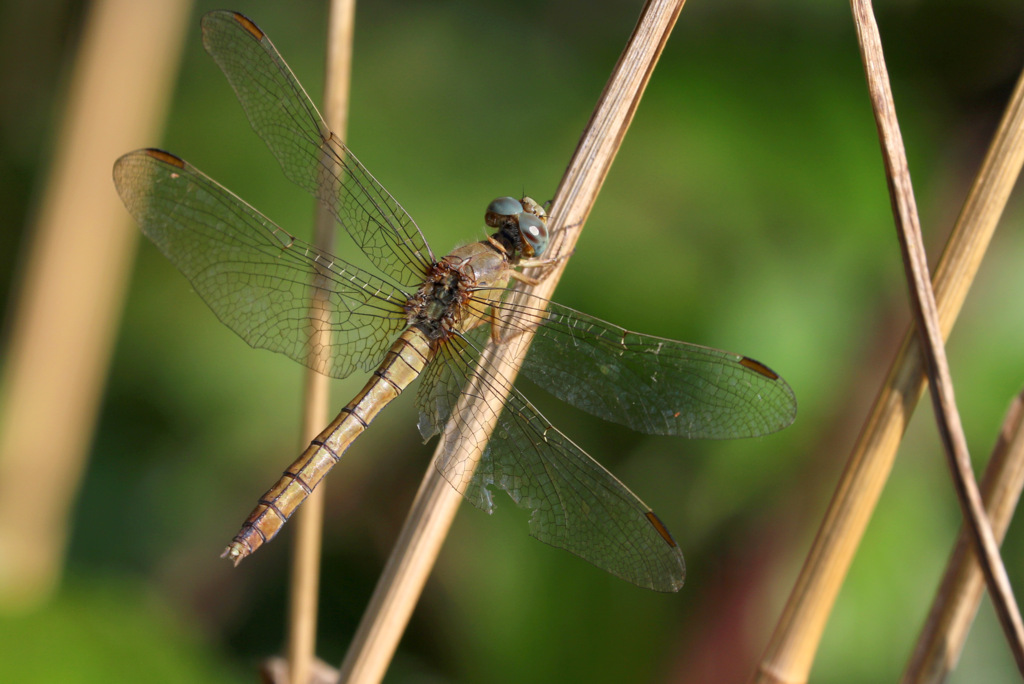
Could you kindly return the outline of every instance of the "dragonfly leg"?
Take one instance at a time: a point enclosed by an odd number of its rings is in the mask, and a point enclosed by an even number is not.
[[[544,278],[546,274],[544,274],[539,277],[535,277],[529,276],[521,272],[512,270],[514,271],[510,271],[510,277],[519,282],[532,286],[539,284]]]
[[[491,325],[490,334],[492,343],[496,344],[500,344],[502,340],[502,337],[500,329],[500,319],[497,315],[493,307],[488,311],[487,318]]]
[[[536,329],[547,316],[546,312],[535,312],[529,314],[525,311],[521,311],[516,315],[514,324],[510,326],[508,321],[502,321],[501,311],[492,309],[487,312],[485,322],[491,323],[490,337],[493,344],[508,344],[527,331]]]
[[[574,252],[570,251],[569,253],[553,257],[521,259],[516,265],[521,268],[537,268],[541,270],[535,277],[515,270],[511,271],[511,278],[528,285],[534,285],[538,284],[547,278],[550,274],[554,266],[568,258]]]

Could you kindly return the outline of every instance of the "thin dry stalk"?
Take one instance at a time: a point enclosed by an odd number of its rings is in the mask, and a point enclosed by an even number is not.
[[[28,607],[46,598],[59,580],[67,534],[67,519],[85,465],[138,234],[111,188],[110,167],[120,153],[159,136],[178,63],[190,4],[184,1],[153,3],[130,0],[105,0],[91,4],[77,54],[54,158],[24,261],[23,277],[12,304],[11,333],[0,394],[0,559],[0,605]],[[28,472],[32,481],[47,486],[25,486]]]
[[[297,680],[290,679],[290,662],[280,657],[270,657],[262,662],[260,668],[260,681],[265,684],[288,684]],[[314,658],[310,665],[306,679],[301,680],[300,684],[331,684],[337,681],[337,670],[321,660]]]
[[[806,682],[826,621],[890,472],[902,434],[924,389],[924,364],[916,329],[912,325],[908,330],[847,463],[835,493],[753,680],[759,682]],[[1024,162],[1024,78],[1022,74],[936,269],[933,282],[942,336],[948,338]]]
[[[584,132],[554,199],[552,233],[558,236],[552,246],[554,256],[569,256],[627,129],[658,58],[685,0],[649,0]],[[376,682],[382,679],[446,535],[461,498],[432,464],[428,469],[409,514],[341,668],[340,682]],[[446,430],[441,443],[448,439],[476,440],[471,449],[478,460],[487,442],[478,435],[489,435],[500,412],[501,406],[479,406],[457,435]],[[510,359],[506,348],[489,345],[480,363],[492,364],[493,371],[513,378],[528,344],[515,345],[520,356]],[[548,298],[566,266],[564,258],[532,293]],[[468,390],[460,400],[472,404],[480,393]]]
[[[922,338],[930,389],[939,432],[948,458],[957,498],[971,534],[994,606],[1020,671],[1024,675],[1024,627],[994,535],[987,517],[971,464],[966,439],[957,409],[934,298],[929,279],[928,268],[914,195],[877,27],[869,0],[853,0],[853,10],[872,102],[880,137],[892,204],[917,328]]]
[[[325,493],[323,482],[307,499],[298,516],[292,567],[288,635],[288,682],[309,682],[315,659],[318,590]],[[324,98],[322,114],[330,129],[342,138],[346,138],[355,6],[354,0],[333,0],[329,12]],[[305,374],[303,408],[303,447],[316,437],[329,420],[329,378],[309,368]],[[311,307],[310,319],[315,328],[311,350],[319,349],[324,355],[330,347],[330,321],[324,301],[328,289],[317,289]],[[325,205],[317,203],[313,243],[327,253],[332,253],[336,228],[333,216]],[[313,362],[311,368],[321,365]]]
[[[968,530],[964,527],[960,532],[943,578],[915,649],[901,680],[905,684],[939,683],[945,680],[958,661],[969,630],[978,609],[985,586]],[[998,543],[1002,542],[1024,487],[1024,392],[1015,398],[1010,407],[981,483],[982,497]]]

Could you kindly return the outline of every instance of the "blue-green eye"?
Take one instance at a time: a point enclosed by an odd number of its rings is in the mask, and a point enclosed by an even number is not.
[[[488,207],[485,216],[485,221],[488,226],[495,227],[499,227],[511,218],[517,218],[524,210],[522,203],[518,200],[512,197],[501,197],[492,201]]]
[[[548,229],[546,223],[537,216],[531,213],[523,213],[519,216],[519,225],[521,238],[532,251],[530,256],[539,257],[547,249],[549,238]]]

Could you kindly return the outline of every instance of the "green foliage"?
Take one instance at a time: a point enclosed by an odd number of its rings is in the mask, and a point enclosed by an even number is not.
[[[910,316],[873,122],[848,10],[808,1],[781,8],[720,1],[686,6],[556,296],[561,303],[631,328],[744,353],[767,363],[791,382],[801,407],[796,424],[781,434],[755,440],[710,443],[637,436],[538,397],[543,412],[659,511],[687,556],[688,582],[677,596],[645,593],[527,537],[525,521],[507,500],[491,518],[465,506],[389,675],[389,681],[736,681],[752,672],[815,531],[854,438]],[[11,682],[222,681],[281,648],[289,532],[234,571],[215,558],[264,488],[296,454],[300,366],[268,353],[251,351],[212,316],[168,263],[142,244],[91,465],[76,512],[67,585],[52,605],[32,616],[1,621],[0,669]],[[550,196],[638,12],[639,4],[571,2],[525,3],[366,3],[358,7],[349,144],[417,220],[436,252],[483,236],[483,207],[498,194]],[[1010,2],[942,3],[937,0],[877,8],[925,231],[933,256],[945,238],[1021,64],[1021,11]],[[829,625],[813,676],[831,682],[892,681],[908,655],[960,522],[925,400]],[[338,663],[433,449],[419,443],[409,396],[373,424],[330,477],[320,654]],[[199,2],[164,140],[151,141],[186,158],[293,232],[311,224],[312,200],[287,182],[246,122],[228,86],[199,45],[198,16],[222,3]],[[950,346],[953,374],[975,461],[983,464],[1008,401],[1024,381],[1018,292],[1024,291],[1019,205],[1012,206]],[[319,97],[324,37],[320,5],[250,0],[238,5],[267,31],[315,100]],[[1014,670],[990,610],[985,609],[953,681],[1002,681]],[[1024,575],[1019,534],[1006,551],[1012,579]],[[363,381],[356,378],[333,387],[339,408]],[[948,62],[951,49],[977,66],[968,73]],[[0,262],[9,283],[13,258]]]

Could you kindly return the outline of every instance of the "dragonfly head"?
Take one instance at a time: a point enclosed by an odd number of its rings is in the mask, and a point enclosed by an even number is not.
[[[516,252],[528,257],[539,257],[547,248],[549,237],[546,221],[547,215],[543,207],[527,196],[520,200],[510,197],[501,197],[491,202],[486,211],[485,218],[487,225],[498,229],[497,237]]]

